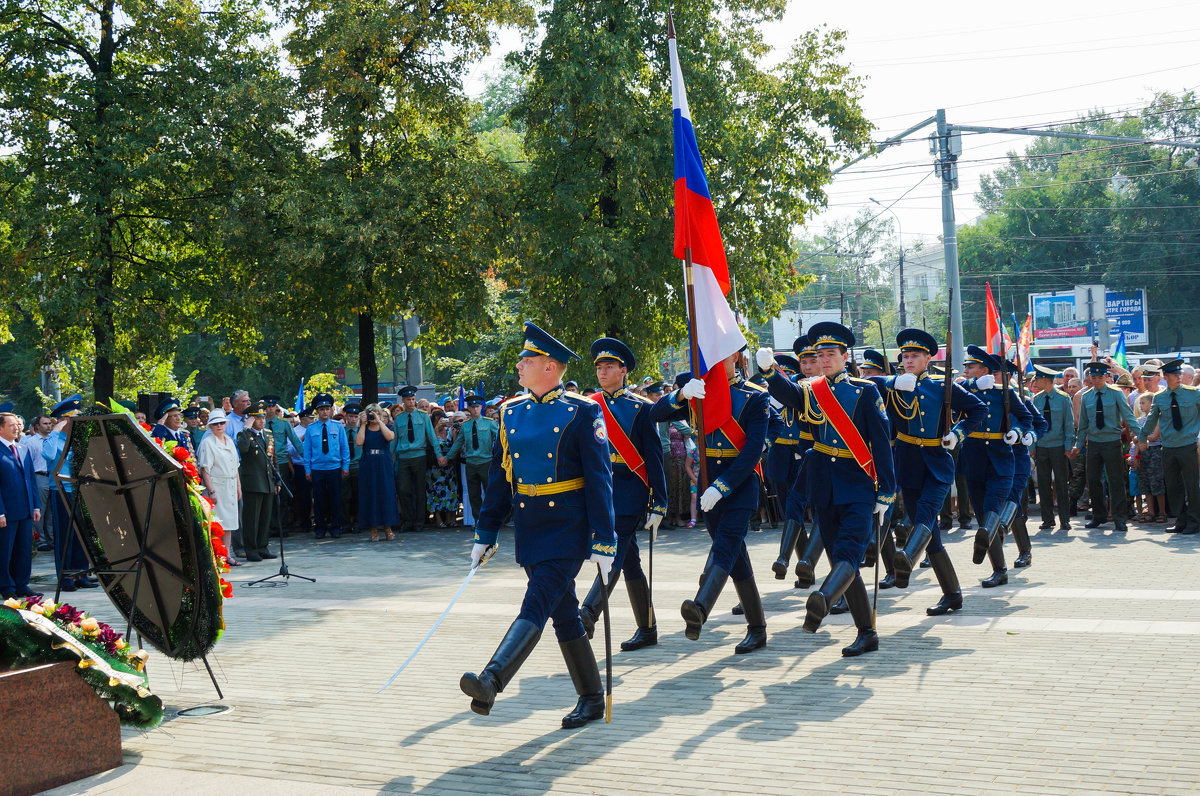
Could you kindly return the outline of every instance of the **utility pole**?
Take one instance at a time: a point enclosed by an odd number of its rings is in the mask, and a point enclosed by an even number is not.
[[[952,290],[955,300],[949,308],[951,332],[955,343],[955,350],[946,351],[947,373],[951,372],[961,360],[960,351],[965,350],[961,310],[962,306],[953,190],[958,187],[956,159],[961,152],[961,136],[956,132],[952,132],[946,121],[945,109],[939,109],[936,114],[937,133],[931,142],[931,155],[936,147],[935,173],[942,179],[942,212],[944,259],[948,290]]]

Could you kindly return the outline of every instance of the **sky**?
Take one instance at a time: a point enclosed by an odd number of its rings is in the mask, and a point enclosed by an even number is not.
[[[847,30],[846,59],[865,81],[862,103],[867,116],[877,127],[875,140],[885,140],[945,108],[949,122],[1004,127],[1074,120],[1091,109],[1114,111],[1144,107],[1156,91],[1200,89],[1200,3],[1152,0],[1145,5],[1103,0],[1069,4],[1050,0],[1007,0],[1003,3],[905,3],[875,0],[821,4],[791,0],[784,22],[768,26],[767,38],[782,56],[799,33],[820,26]],[[873,197],[896,212],[904,246],[910,248],[919,240],[934,246],[941,231],[940,189],[924,139],[892,148],[837,175],[828,190],[830,207],[805,223],[806,231],[819,232],[830,221],[852,217],[865,206],[888,218],[888,212],[870,202]],[[1034,138],[988,134],[964,136],[955,205],[958,224],[969,222],[981,213],[973,198],[981,175],[997,168],[1006,152],[1021,151]],[[520,45],[519,36],[505,32],[494,54],[474,72],[467,91],[477,93],[483,73],[496,66],[503,53]],[[680,51],[687,49],[686,32],[680,31]],[[696,119],[703,153],[703,119]]]

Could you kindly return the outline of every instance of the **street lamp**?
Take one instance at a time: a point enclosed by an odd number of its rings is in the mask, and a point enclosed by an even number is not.
[[[892,214],[897,223],[899,243],[898,277],[899,281],[899,321],[901,328],[907,327],[907,321],[905,303],[904,260],[904,252],[902,238],[902,227],[899,216],[890,207],[885,205],[877,200],[869,197],[870,201],[878,205],[888,212]]]

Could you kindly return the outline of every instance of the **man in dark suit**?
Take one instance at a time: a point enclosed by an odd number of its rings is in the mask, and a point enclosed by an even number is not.
[[[32,459],[17,443],[21,424],[15,413],[0,413],[0,595],[4,598],[35,595],[29,588],[32,556],[32,526],[41,516]]]
[[[256,402],[247,409],[247,426],[238,434],[236,443],[240,458],[239,471],[243,495],[243,537],[247,560],[253,562],[277,558],[269,550],[269,533],[273,510],[275,487],[273,481],[274,438],[265,433],[265,408],[262,402]]]

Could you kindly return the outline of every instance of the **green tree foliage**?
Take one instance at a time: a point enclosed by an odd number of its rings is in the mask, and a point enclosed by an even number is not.
[[[991,279],[1005,320],[1014,307],[1021,322],[1028,311],[1027,293],[1071,289],[1075,284],[1102,283],[1112,289],[1146,288],[1150,309],[1151,343],[1166,349],[1179,349],[1200,335],[1194,309],[1200,301],[1200,284],[1195,263],[1200,247],[1200,188],[1194,150],[1165,146],[1039,138],[1019,154],[1010,152],[1008,164],[982,179],[978,198],[986,216],[959,231],[965,326],[969,340],[978,339],[983,330],[984,282]],[[1177,95],[1160,92],[1146,108],[1128,117],[1096,112],[1070,128],[1076,131],[1164,140],[1194,140],[1200,133],[1200,113],[1194,92]]]
[[[428,344],[469,333],[480,321],[477,310],[488,299],[484,277],[500,256],[514,171],[485,154],[468,126],[469,105],[462,93],[462,78],[470,62],[490,50],[492,26],[532,23],[530,7],[522,0],[482,0],[470,3],[383,3],[376,0],[302,0],[290,8],[287,20],[294,26],[285,44],[299,75],[308,138],[328,142],[315,153],[283,206],[290,237],[282,246],[285,261],[301,264],[301,272],[280,296],[283,314],[299,327],[333,335],[350,317],[357,316],[359,365],[365,398],[373,401],[377,394],[375,319],[419,312]]]
[[[256,213],[287,138],[280,133],[288,117],[265,16],[254,0],[222,0],[202,6],[192,0],[98,0],[0,0],[0,146],[9,154],[0,164],[0,209],[8,223],[4,240],[6,276],[47,338],[46,359],[69,358],[90,343],[95,361],[91,383],[95,398],[105,402],[115,391],[117,369],[131,368],[146,355],[171,354],[177,334],[200,328],[223,330],[234,350],[248,351],[254,326],[245,324],[248,274],[236,247],[258,234]]]
[[[515,259],[503,276],[526,291],[525,309],[532,318],[546,322],[573,347],[582,349],[598,334],[609,333],[627,340],[642,358],[686,336],[681,266],[673,256],[673,186],[672,119],[666,24],[667,3],[660,0],[595,0],[551,3],[540,19],[544,37],[517,58],[518,71],[530,77],[512,118],[528,127],[525,145],[531,165],[524,178]],[[675,21],[692,114],[742,311],[760,319],[770,317],[804,280],[792,266],[790,240],[793,228],[826,200],[823,189],[837,160],[868,145],[870,127],[859,107],[860,85],[842,61],[842,32],[805,32],[778,66],[766,67],[761,27],[779,21],[785,6],[780,0],[707,1],[682,6]]]

